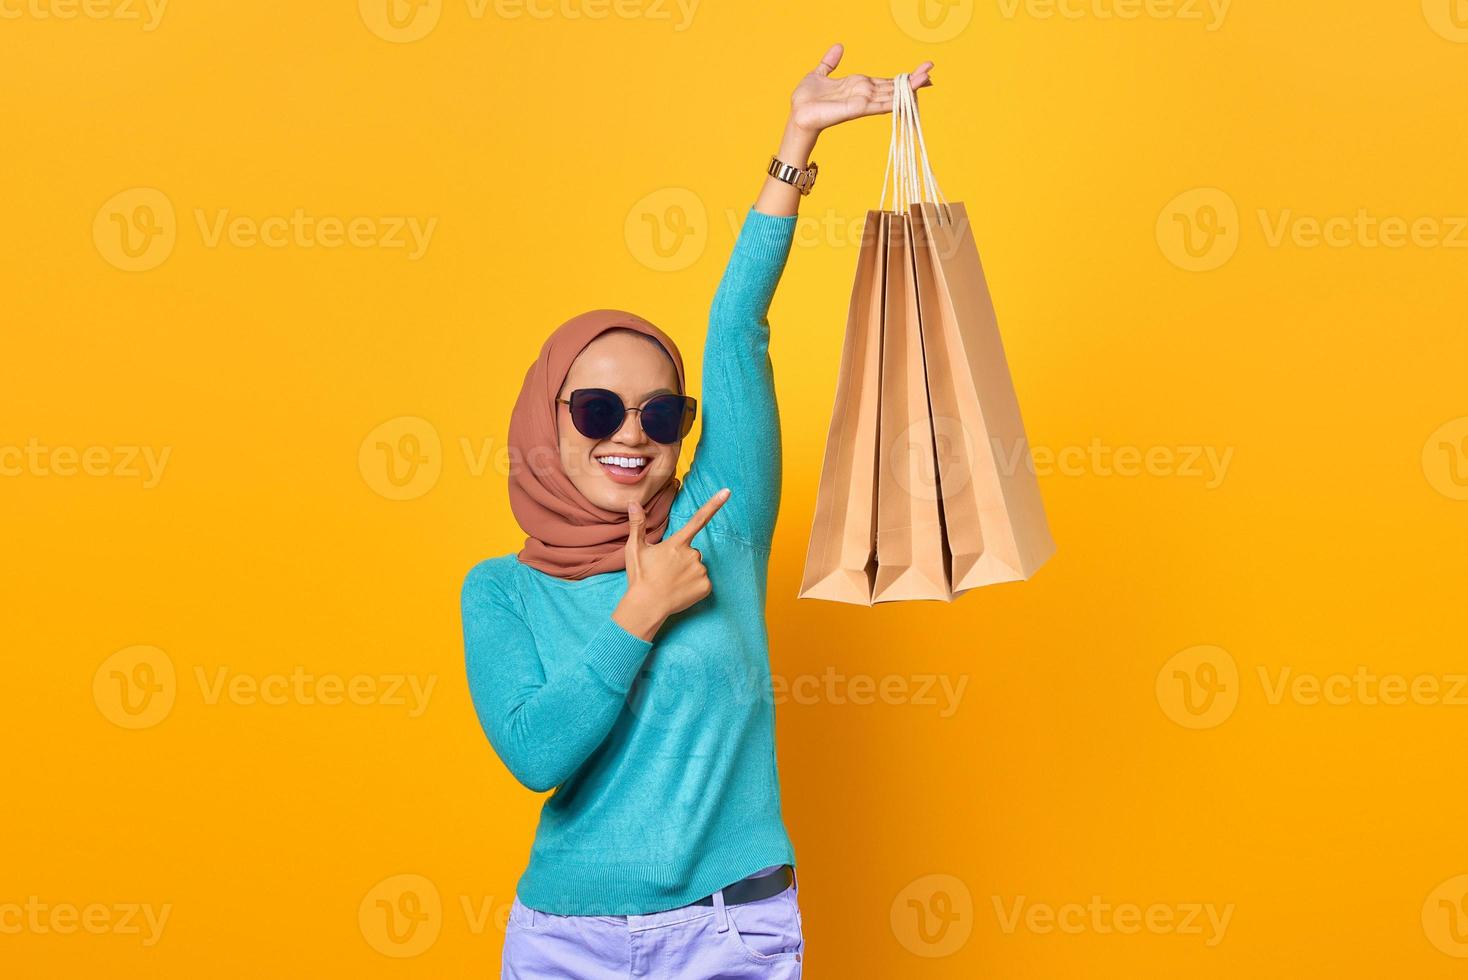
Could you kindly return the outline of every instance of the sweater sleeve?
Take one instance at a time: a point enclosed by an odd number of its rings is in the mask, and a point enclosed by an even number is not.
[[[733,491],[710,525],[710,529],[725,530],[757,546],[767,548],[773,535],[781,494],[781,437],[772,366],[768,353],[770,330],[767,313],[789,254],[797,216],[771,216],[750,207],[712,302],[703,358],[700,408],[701,436],[686,478],[692,506],[700,506],[725,485]]]
[[[479,721],[496,753],[519,782],[537,792],[549,790],[566,780],[606,738],[618,717],[630,689],[653,644],[625,630],[609,614],[583,647],[574,665],[547,677],[519,603],[480,565],[467,575],[461,597],[469,690]]]

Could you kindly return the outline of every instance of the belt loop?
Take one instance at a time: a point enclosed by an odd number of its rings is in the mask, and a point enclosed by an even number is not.
[[[792,891],[798,894],[798,875],[795,866],[790,864],[791,872],[791,881]]]
[[[723,889],[721,888],[712,895],[718,921],[717,931],[722,933],[728,930],[728,918],[724,900],[724,896]]]
[[[530,927],[533,928],[537,925],[537,916],[538,914],[537,910],[533,908],[529,908]]]

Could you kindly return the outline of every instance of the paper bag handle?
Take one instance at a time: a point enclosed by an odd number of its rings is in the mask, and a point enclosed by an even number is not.
[[[886,171],[884,175],[879,210],[885,209],[888,180],[892,178],[894,193],[893,211],[906,214],[913,202],[924,200],[947,205],[931,168],[922,131],[916,96],[911,87],[908,74],[904,73],[894,79],[891,137]]]

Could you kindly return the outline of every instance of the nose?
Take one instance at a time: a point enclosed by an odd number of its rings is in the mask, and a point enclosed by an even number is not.
[[[645,438],[640,423],[641,412],[635,409],[629,409],[621,427],[613,436],[613,441],[623,445],[636,446],[643,444]]]

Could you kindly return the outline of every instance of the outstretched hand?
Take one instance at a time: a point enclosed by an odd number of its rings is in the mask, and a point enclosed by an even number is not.
[[[838,43],[832,46],[814,69],[803,78],[792,96],[791,122],[802,130],[814,134],[838,123],[860,117],[891,112],[893,103],[894,83],[892,78],[877,78],[856,74],[832,79],[831,74],[838,66],[844,52],[843,45]],[[933,61],[925,61],[909,74],[909,83],[914,91],[933,84],[930,77]]]

